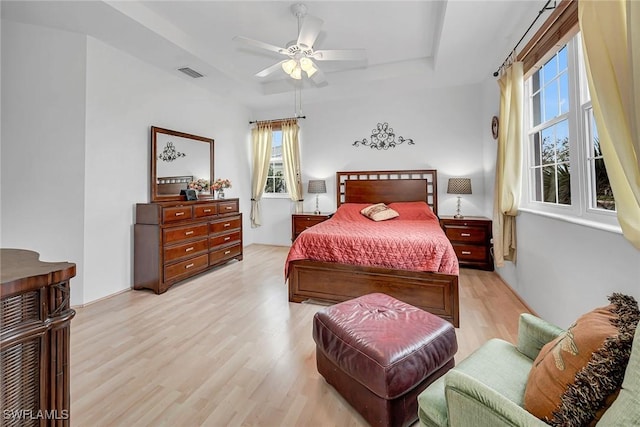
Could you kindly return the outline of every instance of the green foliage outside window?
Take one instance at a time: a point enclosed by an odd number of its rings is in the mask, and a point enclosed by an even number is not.
[[[270,163],[267,180],[265,187],[265,193],[287,193],[285,181],[281,163]]]

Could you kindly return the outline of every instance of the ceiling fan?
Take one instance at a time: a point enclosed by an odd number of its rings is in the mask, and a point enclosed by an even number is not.
[[[292,78],[298,80],[302,79],[303,73],[317,85],[321,85],[326,82],[324,74],[314,61],[357,61],[366,59],[364,49],[315,50],[313,46],[320,32],[321,27],[324,21],[316,17],[307,14],[307,7],[303,4],[298,3],[291,6],[291,11],[298,21],[298,39],[290,42],[284,47],[280,47],[267,43],[240,36],[235,36],[234,40],[286,56],[283,60],[266,68],[255,75],[257,77],[266,77],[281,69]]]

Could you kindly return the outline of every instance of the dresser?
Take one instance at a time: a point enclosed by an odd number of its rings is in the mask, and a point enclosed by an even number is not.
[[[451,242],[459,261],[461,267],[477,268],[490,271],[494,269],[492,253],[492,222],[489,218],[482,217],[466,216],[462,218],[455,218],[451,216],[444,216],[440,218],[440,224],[446,235]]]
[[[292,242],[296,239],[300,233],[309,228],[330,218],[331,214],[300,213],[299,213],[297,214],[292,214]]]
[[[242,260],[243,256],[242,235],[242,215],[239,211],[239,199],[214,200],[209,199],[196,201],[176,201],[136,204],[136,222],[134,228],[134,289],[150,289],[158,294],[163,293],[174,284],[207,270],[223,264],[233,259]]]
[[[69,364],[70,342],[70,322],[76,312],[70,308],[70,295],[69,280],[76,275],[76,264],[64,262],[41,262],[37,252],[17,249],[1,249],[0,254],[1,263],[0,338],[0,371],[2,375],[2,392],[0,396],[0,407],[2,411],[0,426],[70,426],[70,385]]]

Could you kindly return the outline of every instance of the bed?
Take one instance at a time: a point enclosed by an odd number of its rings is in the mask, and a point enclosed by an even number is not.
[[[289,290],[289,302],[317,301],[334,303],[343,301],[374,292],[381,292],[440,316],[459,327],[458,266],[453,249],[437,223],[437,170],[421,170],[371,171],[336,172],[337,200],[338,211],[334,217],[300,234],[292,246],[285,267]],[[400,268],[389,265],[365,265],[361,262],[354,264],[322,259],[310,252],[307,258],[300,255],[300,246],[314,247],[311,240],[313,234],[335,234],[337,215],[342,217],[345,206],[352,211],[368,204],[383,202],[391,206],[402,206],[423,201],[429,206],[434,215],[436,227],[430,226],[430,233],[440,240],[437,256],[447,258],[427,265],[404,265]],[[402,211],[400,217],[385,222],[385,227],[390,227],[403,217]],[[339,241],[334,245],[343,245],[343,241]]]

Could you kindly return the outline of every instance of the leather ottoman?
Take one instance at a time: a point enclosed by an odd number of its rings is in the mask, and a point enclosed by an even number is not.
[[[313,337],[316,344],[316,359],[319,373],[373,426],[407,426],[418,419],[417,397],[427,386],[454,366],[454,356],[457,350],[457,342],[454,328],[450,323],[432,314],[381,293],[373,293],[327,307],[315,314],[313,324]]]

